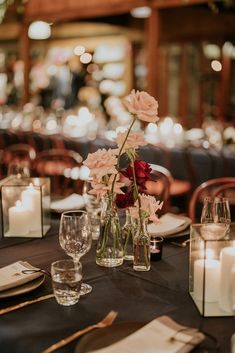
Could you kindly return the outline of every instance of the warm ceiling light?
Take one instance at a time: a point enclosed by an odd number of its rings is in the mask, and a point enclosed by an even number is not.
[[[147,6],[142,6],[144,7],[139,7],[133,8],[130,12],[133,17],[138,18],[146,18],[150,16],[151,14],[151,8]]]
[[[216,60],[214,60],[211,62],[211,66],[214,71],[218,72],[222,70],[222,63],[221,65],[220,61]]]
[[[85,53],[85,47],[80,45],[78,46],[76,46],[73,51],[74,53],[74,55],[80,56]]]
[[[92,55],[89,53],[85,53],[81,55],[80,58],[81,63],[86,64],[90,63],[92,59]]]
[[[51,29],[50,25],[46,22],[42,21],[35,21],[30,24],[28,31],[28,35],[30,39],[40,40],[47,39],[51,36]]]

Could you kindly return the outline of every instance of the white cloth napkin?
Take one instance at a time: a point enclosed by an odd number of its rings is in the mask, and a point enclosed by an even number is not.
[[[51,209],[59,212],[68,211],[66,210],[80,209],[84,207],[85,205],[84,199],[81,195],[74,193],[67,197],[60,200],[58,200],[51,202]]]
[[[160,218],[160,223],[158,224],[152,223],[148,224],[148,231],[150,235],[156,236],[158,235],[163,236],[167,236],[178,233],[178,232],[182,231],[188,227],[190,225],[191,221],[188,217],[180,216],[169,213],[167,213],[161,217]]]
[[[38,269],[27,262],[22,261],[18,261],[18,262],[13,263],[5,267],[0,268],[0,291],[3,291],[11,288],[16,287],[29,282],[43,275],[41,274],[43,273],[38,272],[30,274],[25,274],[21,272],[24,270],[36,270]]]
[[[137,331],[118,342],[115,343],[107,347],[97,350],[91,352],[96,353],[164,353],[186,353],[190,351],[205,338],[203,334],[192,328],[181,326],[170,318],[166,316],[162,316],[152,321]]]

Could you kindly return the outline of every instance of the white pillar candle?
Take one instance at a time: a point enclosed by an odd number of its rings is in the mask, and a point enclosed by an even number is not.
[[[29,212],[26,208],[22,206],[21,201],[17,200],[16,205],[10,208],[9,209],[8,213],[9,217],[9,234],[13,236],[25,236],[29,233],[29,229],[30,217]]]
[[[194,262],[194,285],[193,289],[194,295],[196,299],[202,301],[203,299],[203,286],[205,283],[204,294],[204,302],[214,302],[218,301],[219,289],[220,260],[210,259],[199,259]],[[205,280],[203,279],[205,274]],[[205,266],[205,271],[204,269]]]
[[[23,206],[31,211],[31,221],[30,230],[34,231],[42,229],[41,228],[41,195],[40,191],[34,188],[32,182],[27,189],[22,192],[21,197]]]
[[[219,305],[222,310],[232,313],[232,295],[233,297],[232,288],[232,282],[235,278],[232,278],[234,273],[232,270],[235,265],[235,246],[230,246],[232,247],[226,247],[221,250],[221,269],[220,284],[219,301]]]

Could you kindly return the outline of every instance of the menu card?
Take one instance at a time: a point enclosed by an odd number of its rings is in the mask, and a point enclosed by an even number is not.
[[[39,272],[26,274],[21,272],[24,270],[36,270],[38,269],[27,262],[23,261],[18,261],[0,269],[0,291],[2,291],[21,285],[31,281],[36,278],[37,278],[43,275]]]
[[[107,347],[97,350],[91,352],[96,353],[150,353],[187,353],[194,349],[197,344],[204,340],[205,336],[196,329],[191,328],[180,325],[167,316],[162,316],[152,321],[137,331],[118,342],[115,343]]]

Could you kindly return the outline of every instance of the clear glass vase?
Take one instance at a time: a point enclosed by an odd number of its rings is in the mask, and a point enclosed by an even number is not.
[[[110,195],[103,201],[103,208],[101,214],[100,234],[97,246],[96,253],[96,263],[101,266],[106,267],[116,267],[122,265],[123,261],[123,248],[121,236],[121,232],[119,219],[117,211],[113,204],[112,199]]]
[[[133,260],[134,258],[133,243],[135,231],[137,224],[137,223],[136,219],[132,218],[130,214],[129,209],[126,209],[126,220],[123,228],[122,229],[123,249],[123,254],[124,260],[134,261]]]
[[[149,271],[151,266],[150,259],[150,237],[147,231],[147,224],[145,220],[144,219],[141,223],[138,219],[138,224],[135,231],[134,240],[134,254],[133,269],[137,271]]]

